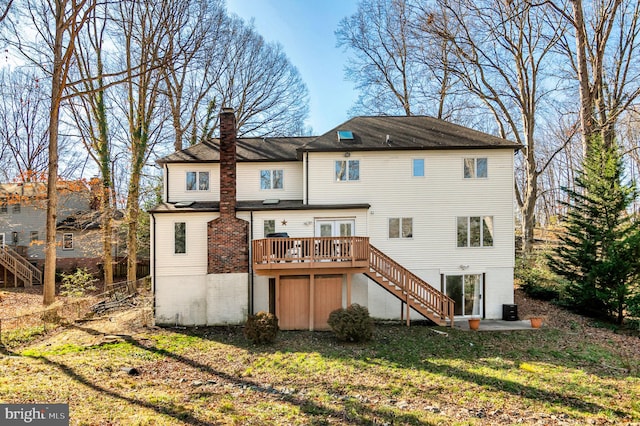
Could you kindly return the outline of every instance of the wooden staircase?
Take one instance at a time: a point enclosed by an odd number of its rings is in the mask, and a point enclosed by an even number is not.
[[[370,244],[370,252],[369,271],[366,275],[402,301],[407,305],[406,316],[407,326],[410,322],[409,313],[411,308],[437,325],[454,327],[454,301],[402,266]]]
[[[7,272],[13,274],[14,287],[18,287],[18,280],[22,281],[25,287],[30,287],[35,284],[42,284],[42,272],[30,263],[30,262],[8,246],[0,246],[0,266],[5,269],[2,279],[6,282]],[[8,284],[4,281],[4,287]]]

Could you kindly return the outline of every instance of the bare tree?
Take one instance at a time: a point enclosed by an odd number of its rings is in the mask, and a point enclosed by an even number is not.
[[[592,136],[599,133],[606,145],[611,146],[615,141],[616,125],[622,113],[630,108],[640,95],[640,64],[637,60],[640,41],[640,2],[633,0],[590,1],[586,3],[581,0],[554,1],[550,0],[534,4],[548,6],[573,28],[573,37],[566,37],[562,46],[572,72],[576,79],[580,103],[579,113],[582,136],[583,150],[587,151]]]
[[[81,140],[87,151],[97,166],[100,173],[100,180],[92,184],[100,187],[96,191],[99,196],[103,247],[102,251],[104,280],[105,284],[113,283],[113,259],[112,250],[113,228],[113,216],[115,205],[114,189],[112,175],[112,146],[110,139],[108,120],[105,82],[104,78],[105,70],[103,58],[108,11],[106,3],[94,9],[90,22],[86,26],[74,52],[76,70],[82,83],[76,87],[78,94],[71,102],[71,112]]]
[[[0,139],[7,160],[4,169],[5,179],[16,178],[22,181],[29,181],[36,177],[46,173],[48,161],[48,130],[47,112],[49,108],[49,96],[46,92],[47,87],[41,83],[42,75],[17,70],[11,71],[4,69],[0,74],[0,86],[2,90],[0,100]]]
[[[408,116],[412,115],[413,99],[413,88],[420,76],[416,66],[410,59],[411,51],[410,40],[411,34],[409,9],[405,0],[363,0],[358,3],[358,9],[354,15],[342,19],[336,32],[338,46],[353,52],[354,56],[350,58],[345,68],[347,78],[356,83],[356,87],[360,90],[359,108],[364,112],[383,114],[388,114],[399,111]]]
[[[119,103],[123,108],[125,142],[127,146],[129,166],[126,211],[127,235],[127,279],[131,281],[136,280],[138,237],[138,225],[140,189],[143,169],[154,146],[160,141],[163,121],[166,116],[160,105],[162,91],[163,75],[162,70],[179,52],[168,50],[170,36],[178,32],[181,22],[178,18],[188,1],[160,2],[142,2],[135,0],[124,0],[119,3],[113,16],[118,26],[118,33],[121,37],[118,41],[123,47],[121,62],[126,63],[127,76]]]
[[[535,223],[535,208],[538,195],[538,177],[547,166],[553,157],[539,165],[536,132],[541,105],[549,95],[549,89],[545,88],[545,68],[552,63],[552,50],[563,33],[563,28],[549,26],[543,11],[519,2],[507,3],[497,0],[474,1],[468,0],[438,0],[438,9],[426,11],[425,28],[452,45],[457,61],[449,61],[448,70],[459,78],[470,93],[474,95],[483,103],[494,118],[501,137],[514,139],[523,145],[524,163],[524,176],[520,186],[516,185],[516,196],[523,220],[522,227],[525,252],[531,248]]]
[[[72,65],[74,46],[82,28],[89,18],[97,2],[90,0],[23,0],[18,7],[14,5],[6,19],[9,23],[10,38],[5,40],[12,45],[32,64],[42,69],[51,80],[50,85],[51,91],[48,133],[47,208],[43,302],[46,306],[55,300],[56,238],[57,198],[56,184],[58,179],[58,143],[61,106],[64,100],[67,87],[73,83],[68,80],[69,72]],[[25,21],[32,25],[36,32],[35,36],[24,30],[23,26]]]
[[[175,137],[174,146],[176,151],[183,149],[185,136],[191,145],[199,141],[209,138],[215,126],[215,118],[220,105],[216,104],[215,82],[220,78],[225,65],[226,50],[230,47],[228,32],[228,21],[223,4],[219,1],[198,0],[187,3],[176,18],[179,22],[178,32],[168,35],[168,52],[174,59],[166,64],[162,70],[165,88],[165,93],[170,109]]]
[[[263,136],[294,135],[304,129],[304,122],[308,115],[308,91],[297,70],[290,62],[279,44],[268,44],[252,27],[246,25],[240,18],[230,18],[228,34],[230,46],[226,51],[225,64],[222,74],[216,83],[216,89],[219,93],[220,105],[232,105],[236,110],[238,135],[258,135]]]

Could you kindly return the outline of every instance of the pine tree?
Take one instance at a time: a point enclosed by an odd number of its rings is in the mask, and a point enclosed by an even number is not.
[[[627,304],[638,291],[640,274],[640,223],[628,214],[628,208],[637,195],[635,184],[623,184],[623,163],[617,147],[605,147],[600,138],[595,138],[583,164],[583,170],[578,172],[576,180],[576,189],[563,188],[569,194],[568,211],[565,219],[566,231],[560,238],[562,243],[549,259],[550,269],[567,280],[567,297],[575,310],[594,316],[605,316],[622,323]]]

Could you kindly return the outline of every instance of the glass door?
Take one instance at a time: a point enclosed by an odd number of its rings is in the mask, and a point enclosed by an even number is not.
[[[337,220],[327,220],[324,219],[316,221],[316,227],[315,232],[316,236],[323,237],[330,237],[353,236],[354,234],[355,220],[351,219],[343,220],[345,219]]]
[[[355,219],[323,219],[321,220],[316,220],[315,227],[315,231],[316,237],[349,237],[354,235]],[[347,259],[351,252],[350,241],[346,240],[337,239],[335,240],[322,240],[316,243],[316,256],[322,258],[326,261],[330,260],[337,261]]]
[[[482,316],[482,274],[470,274],[468,275],[447,275],[445,282],[445,293],[454,300],[455,304],[454,313],[455,316]]]
[[[5,240],[4,237],[4,233],[0,233],[0,247],[4,247]]]

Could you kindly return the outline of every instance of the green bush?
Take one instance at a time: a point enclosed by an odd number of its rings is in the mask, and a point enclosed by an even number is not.
[[[561,286],[560,281],[556,275],[547,267],[546,258],[546,254],[542,253],[535,253],[527,256],[518,257],[516,260],[516,267],[514,272],[516,280],[519,284],[521,289],[530,297],[541,300],[559,300],[561,297]]]
[[[96,290],[95,284],[98,280],[85,268],[79,268],[72,274],[61,274],[62,279],[61,288],[61,296],[77,297],[83,297],[87,292]]]
[[[261,311],[254,315],[249,316],[243,331],[246,338],[255,344],[264,344],[273,343],[276,339],[278,330],[279,330],[277,317],[273,314]]]
[[[330,313],[328,323],[331,328],[340,341],[358,342],[370,340],[373,334],[373,321],[370,316],[367,308],[357,304],[353,304],[346,309],[337,309]]]

